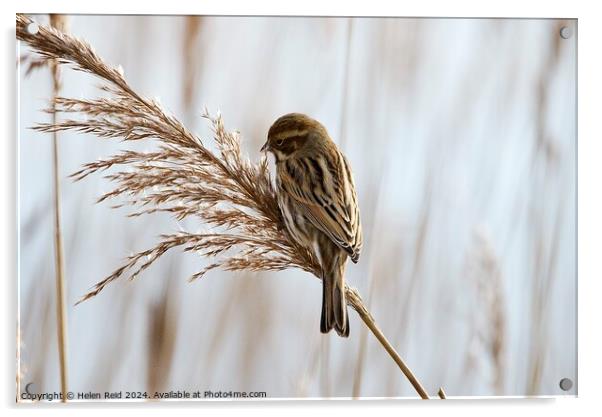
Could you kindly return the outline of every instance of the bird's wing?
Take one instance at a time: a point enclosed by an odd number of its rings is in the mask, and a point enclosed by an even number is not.
[[[341,154],[333,168],[313,157],[305,158],[305,164],[291,161],[284,173],[288,178],[282,182],[285,190],[303,210],[313,225],[323,232],[336,244],[348,253],[354,263],[358,261],[361,244],[361,230],[354,186],[344,159]]]

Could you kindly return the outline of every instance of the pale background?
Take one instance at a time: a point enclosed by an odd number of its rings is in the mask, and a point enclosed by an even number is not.
[[[241,130],[250,158],[256,158],[268,127],[277,116],[290,111],[303,111],[322,121],[348,156],[355,173],[366,238],[360,264],[348,267],[348,281],[359,288],[381,328],[432,394],[442,385],[449,395],[498,395],[561,394],[557,382],[564,377],[576,378],[575,137],[576,36],[562,41],[557,32],[564,24],[576,30],[575,21],[535,20],[461,20],[252,18],[102,17],[75,16],[70,30],[88,40],[109,63],[121,64],[130,83],[145,95],[156,97],[191,128],[207,138],[208,130],[198,115],[203,106],[222,110],[227,126]],[[126,254],[151,246],[158,234],[181,227],[197,229],[200,225],[159,216],[126,220],[127,212],[92,203],[110,185],[98,176],[74,185],[65,177],[85,162],[112,154],[122,144],[68,134],[61,138],[65,246],[69,291],[70,389],[78,391],[168,389],[267,391],[269,397],[332,396],[404,396],[415,394],[390,359],[352,313],[350,340],[319,334],[320,282],[299,271],[264,274],[212,273],[193,285],[184,281],[206,261],[174,251],[134,282],[122,281],[80,307],[71,306],[88,288],[118,266]],[[50,139],[26,128],[48,117],[39,112],[50,95],[50,76],[42,69],[20,83],[20,248],[22,368],[24,381],[35,381],[38,390],[58,390],[50,181]],[[65,96],[95,96],[95,79],[65,71]],[[169,331],[160,333],[161,345],[154,342],[161,319]]]

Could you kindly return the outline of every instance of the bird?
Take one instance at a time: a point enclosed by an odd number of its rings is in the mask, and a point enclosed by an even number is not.
[[[327,333],[334,328],[340,337],[349,337],[349,321],[345,291],[345,268],[348,257],[357,264],[362,246],[362,233],[358,201],[353,176],[349,163],[330,136],[326,128],[318,121],[302,113],[289,113],[278,118],[271,126],[261,152],[269,152],[274,156],[276,167],[276,191],[278,204],[287,230],[290,236],[298,245],[314,254],[321,268],[322,290],[322,306],[320,324],[320,332]]]

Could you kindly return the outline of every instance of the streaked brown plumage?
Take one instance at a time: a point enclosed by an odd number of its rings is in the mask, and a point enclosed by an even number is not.
[[[362,236],[357,199],[353,178],[348,162],[332,140],[324,127],[317,121],[303,114],[291,113],[278,118],[269,130],[267,141],[261,150],[271,152],[275,157],[277,169],[276,179],[279,205],[289,233],[296,242],[314,253],[322,267],[323,295],[321,321],[321,333],[328,333],[333,327],[340,336],[347,337],[349,333],[344,277],[346,260],[349,256],[355,264],[358,260],[362,244]]]

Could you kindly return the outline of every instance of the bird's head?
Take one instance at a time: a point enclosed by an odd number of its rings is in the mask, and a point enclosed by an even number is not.
[[[285,160],[300,153],[300,151],[306,151],[313,146],[317,145],[329,140],[328,134],[325,128],[317,121],[303,114],[297,113],[291,113],[280,117],[273,123],[269,130],[267,140],[261,149],[262,152],[267,151],[273,153],[277,163]]]

